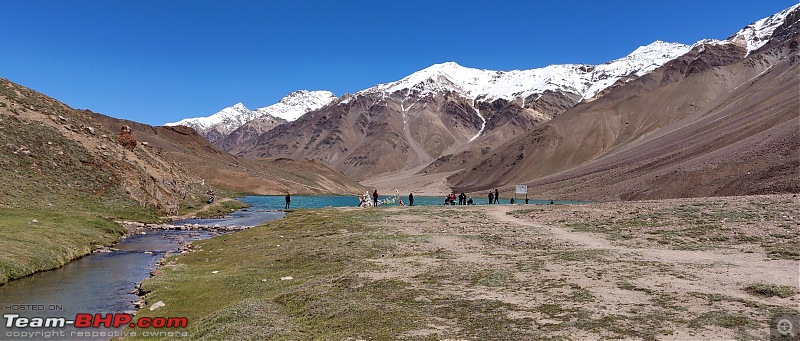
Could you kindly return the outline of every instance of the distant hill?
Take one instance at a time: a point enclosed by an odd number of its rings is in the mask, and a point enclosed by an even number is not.
[[[126,120],[121,120],[98,114],[97,121],[108,129],[123,125],[131,126],[137,139],[146,143],[167,158],[184,166],[188,172],[201,178],[216,187],[237,193],[268,194],[282,194],[287,192],[312,195],[329,194],[351,194],[362,193],[367,189],[325,165],[314,161],[282,159],[271,159],[251,160],[235,156],[216,148],[193,129],[185,126],[170,126],[154,127]]]

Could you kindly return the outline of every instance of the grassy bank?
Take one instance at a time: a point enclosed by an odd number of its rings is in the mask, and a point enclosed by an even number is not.
[[[152,209],[140,207],[129,200],[103,200],[100,204],[90,200],[77,201],[57,207],[43,208],[0,208],[0,276],[0,284],[38,272],[59,268],[70,261],[88,254],[101,245],[106,246],[114,244],[125,231],[115,220],[129,220],[143,222],[154,222],[159,220]],[[194,203],[195,208],[183,212],[191,216],[213,217],[222,215],[247,205],[234,200],[221,200],[213,205]]]
[[[57,268],[74,259],[90,253],[98,245],[111,245],[124,232],[122,228],[112,221],[86,213],[65,212],[60,210],[34,210],[0,209],[0,247],[0,283],[26,276],[33,273]]]

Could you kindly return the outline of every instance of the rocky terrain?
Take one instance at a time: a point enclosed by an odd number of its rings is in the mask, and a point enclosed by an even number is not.
[[[72,109],[54,99],[0,78],[0,144],[4,150],[0,155],[4,171],[0,177],[4,185],[0,194],[0,205],[9,208],[30,208],[66,205],[72,201],[81,202],[78,198],[92,198],[97,201],[130,200],[143,207],[151,207],[165,213],[176,211],[186,198],[197,200],[214,188],[189,172],[181,165],[160,155],[159,151],[146,144],[138,144],[132,151],[119,144],[116,134],[124,124],[106,128],[99,123],[97,115],[88,111]]]
[[[283,159],[267,159],[253,160],[237,157],[221,150],[211,144],[193,129],[182,126],[174,126],[154,127],[126,120],[121,120],[98,114],[97,119],[104,127],[112,128],[121,125],[128,125],[134,128],[134,134],[138,139],[159,151],[162,155],[183,165],[187,171],[218,188],[236,193],[269,194],[282,194],[288,192],[299,194],[350,194],[364,192],[364,187],[322,164],[315,161]]]

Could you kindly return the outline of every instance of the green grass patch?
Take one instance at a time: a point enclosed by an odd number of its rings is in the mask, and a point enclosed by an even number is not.
[[[244,203],[237,200],[228,200],[226,201],[218,201],[211,205],[207,208],[194,214],[198,218],[214,218],[223,217],[228,214],[237,210],[244,208],[249,207],[249,205]]]
[[[431,313],[439,318],[456,322],[461,330],[457,333],[451,333],[440,335],[434,339],[459,339],[482,340],[524,340],[537,338],[530,328],[532,322],[529,318],[515,319],[509,318],[508,313],[512,311],[516,311],[520,308],[514,305],[493,300],[479,299],[472,300],[464,299],[446,299],[435,302],[436,306]]]
[[[146,309],[140,310],[140,316],[187,316],[190,322],[187,331],[192,339],[247,339],[254,338],[311,339],[392,339],[411,329],[418,318],[409,307],[419,304],[414,300],[420,293],[403,282],[391,280],[368,280],[354,274],[355,270],[370,267],[365,260],[380,257],[381,248],[374,248],[377,242],[373,237],[378,226],[363,223],[373,218],[373,213],[366,211],[340,212],[336,210],[304,210],[292,212],[285,218],[246,231],[195,242],[197,251],[170,259],[160,275],[144,282],[148,303],[165,302],[166,306],[153,312]],[[254,324],[235,317],[253,313],[259,319]]]
[[[776,296],[782,298],[787,298],[792,296],[797,293],[797,289],[791,286],[770,284],[764,283],[755,283],[748,285],[745,289],[748,293],[759,296],[770,297]]]
[[[0,209],[0,243],[0,283],[29,275],[33,273],[61,267],[71,260],[89,253],[98,245],[111,245],[124,232],[123,228],[111,221],[93,214],[77,212],[63,212],[59,210],[34,210]]]
[[[783,240],[775,242],[766,244],[765,247],[768,253],[771,258],[777,259],[800,260],[800,240]]]
[[[689,326],[693,328],[698,328],[711,325],[727,328],[732,328],[745,327],[754,323],[747,317],[742,315],[719,310],[715,310],[701,314],[689,322]]]

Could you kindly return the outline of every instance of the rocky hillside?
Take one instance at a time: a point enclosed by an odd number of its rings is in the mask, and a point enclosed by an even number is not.
[[[153,127],[129,121],[119,120],[85,110],[75,110],[49,97],[4,79],[0,79],[0,147],[4,149],[0,156],[0,179],[5,185],[0,188],[0,207],[13,208],[59,207],[87,204],[129,206],[153,208],[162,213],[174,213],[183,205],[204,200],[208,191],[221,189],[235,192],[264,194],[293,193],[361,193],[365,188],[322,165],[305,161],[275,160],[254,161],[240,159],[213,147],[192,129],[184,127]],[[123,135],[134,140],[130,149],[120,144],[118,137],[123,126],[131,128],[132,135]]]
[[[243,155],[256,158],[265,157],[286,157],[296,159],[310,158],[325,163],[351,177],[358,180],[426,165],[441,155],[468,143],[485,124],[473,102],[449,91],[439,94],[418,95],[401,93],[385,96],[381,94],[367,94],[349,97],[322,110],[310,112],[296,121],[281,125],[241,148],[246,151]],[[484,110],[485,118],[499,117],[491,129],[493,136],[510,135],[533,126],[537,122],[533,116],[527,115],[515,119],[503,120],[498,119],[507,112]]]
[[[130,121],[117,119],[98,114],[96,119],[101,125],[110,129],[117,126],[124,125],[132,127],[134,136],[164,157],[181,165],[190,173],[198,177],[203,181],[218,188],[237,193],[270,194],[280,194],[288,192],[299,194],[351,194],[364,192],[365,188],[321,163],[303,160],[275,159],[250,160],[234,156],[213,146],[192,128],[181,126],[154,127]]]
[[[117,136],[122,125],[107,128],[98,123],[96,115],[91,112],[73,109],[49,97],[1,78],[0,80],[0,145],[4,150],[0,155],[0,163],[4,171],[0,173],[0,180],[5,184],[0,191],[0,206],[10,208],[60,207],[94,202],[100,205],[135,205],[154,208],[164,213],[176,212],[184,200],[199,199],[213,188],[175,162],[160,155],[158,151],[147,145],[138,145],[130,151],[118,143]]]

